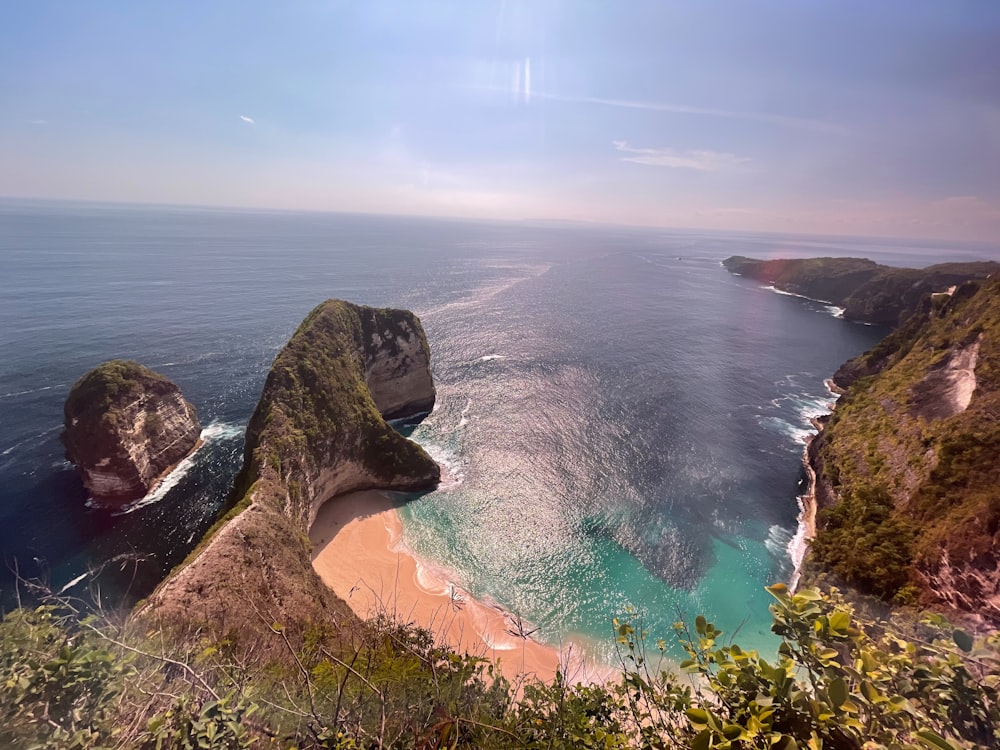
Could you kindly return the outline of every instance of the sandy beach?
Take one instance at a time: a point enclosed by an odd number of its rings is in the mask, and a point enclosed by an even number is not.
[[[382,612],[426,629],[455,650],[497,661],[503,674],[512,681],[522,675],[551,681],[560,667],[572,682],[593,682],[609,677],[615,670],[586,663],[580,645],[568,644],[558,649],[517,633],[530,628],[499,607],[475,599],[452,581],[447,573],[413,556],[402,541],[402,524],[390,495],[368,490],[331,499],[321,508],[309,533],[313,548],[313,566],[322,579],[364,619]]]

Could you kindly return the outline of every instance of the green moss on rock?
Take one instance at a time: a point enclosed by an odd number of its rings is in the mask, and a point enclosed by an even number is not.
[[[76,465],[84,482],[96,501],[106,504],[118,504],[142,497],[149,491],[159,476],[187,455],[196,445],[200,431],[194,407],[183,399],[177,386],[163,376],[133,361],[111,360],[90,371],[73,385],[64,406],[64,429],[62,437],[68,459]]]
[[[421,447],[388,426],[383,415],[406,416],[430,411],[435,399],[427,341],[417,316],[407,311],[366,307],[329,299],[310,312],[274,361],[247,430],[243,464],[223,516],[189,558],[151,596],[137,616],[206,626],[217,633],[236,628],[244,640],[276,620],[292,631],[304,631],[318,623],[353,619],[346,606],[329,591],[312,570],[307,532],[319,505],[341,494],[366,488],[415,492],[433,489],[440,479],[440,469]],[[248,622],[243,614],[248,607],[267,616]]]

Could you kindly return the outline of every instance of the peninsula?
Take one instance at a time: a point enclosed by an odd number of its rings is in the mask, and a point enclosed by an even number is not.
[[[971,279],[983,279],[1000,272],[1000,263],[989,261],[938,264],[921,269],[900,268],[881,265],[867,259],[829,257],[761,260],[740,256],[731,256],[723,261],[724,267],[731,273],[771,285],[779,290],[844,307],[844,319],[894,327],[911,315],[927,294],[946,291]]]
[[[279,622],[284,630],[300,634],[316,623],[337,623],[354,620],[349,610],[323,583],[312,568],[308,531],[321,505],[339,495],[364,488],[421,492],[437,486],[441,470],[420,446],[406,439],[386,423],[386,418],[412,417],[430,411],[435,401],[428,344],[418,318],[408,311],[365,307],[330,299],[310,312],[273,363],[247,431],[243,467],[235,481],[227,512],[182,565],[134,612],[132,617],[165,625],[232,635],[247,643]]]

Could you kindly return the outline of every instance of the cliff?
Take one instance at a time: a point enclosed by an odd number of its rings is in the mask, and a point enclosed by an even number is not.
[[[985,625],[1000,627],[1000,381],[1000,278],[966,283],[951,294],[925,298],[911,317],[873,349],[840,368],[835,382],[847,390],[821,432],[809,447],[809,460],[817,476],[818,531],[810,552],[811,563],[862,589],[897,602],[910,602],[960,613]]]
[[[732,256],[723,261],[724,267],[732,273],[772,285],[780,290],[845,307],[844,319],[889,326],[899,325],[916,311],[928,294],[942,292],[973,279],[984,279],[1000,271],[1000,262],[943,263],[920,269],[897,268],[877,264],[871,260],[856,258],[824,258],[760,260],[741,256]]]
[[[96,502],[103,505],[119,505],[144,497],[161,477],[196,447],[201,432],[194,407],[184,400],[177,386],[166,378],[134,362],[113,359],[90,371],[74,384],[64,405],[64,430],[61,437],[66,449],[66,458],[76,465],[84,484]]]
[[[332,299],[311,311],[275,360],[247,430],[243,467],[235,482],[229,510],[182,567],[174,572],[133,616],[189,628],[202,628],[247,640],[276,622],[301,633],[313,624],[333,624],[352,615],[321,582],[311,567],[308,530],[320,506],[331,498],[350,491],[373,488],[406,491],[430,490],[439,482],[439,467],[419,446],[396,433],[384,418],[411,416],[431,410],[435,399],[428,344],[418,318],[407,311],[363,307]]]

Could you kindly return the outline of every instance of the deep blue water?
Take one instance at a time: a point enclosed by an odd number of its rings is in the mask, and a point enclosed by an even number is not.
[[[996,257],[996,252],[977,247],[605,227],[485,223],[329,214],[279,213],[6,201],[0,205],[0,544],[5,565],[0,581],[5,608],[14,602],[14,570],[60,589],[90,569],[103,572],[72,585],[69,594],[98,588],[104,604],[126,604],[142,596],[192,547],[218,511],[241,459],[242,433],[274,355],[311,307],[329,297],[416,310],[430,336],[439,405],[413,435],[449,467],[449,483],[403,508],[407,542],[421,555],[450,570],[459,584],[518,613],[554,643],[572,633],[607,642],[612,618],[629,604],[642,610],[654,636],[665,635],[671,621],[702,612],[752,646],[769,644],[766,583],[789,577],[788,543],[796,529],[801,454],[809,418],[831,401],[823,382],[841,362],[871,346],[885,332],[839,319],[823,304],[781,295],[724,272],[719,261],[732,253],[764,257],[859,255],[898,265],[924,265],[942,260]],[[132,357],[172,378],[199,410],[208,442],[173,488],[130,513],[115,515],[86,505],[86,495],[59,443],[63,401],[73,381],[101,360]]]

